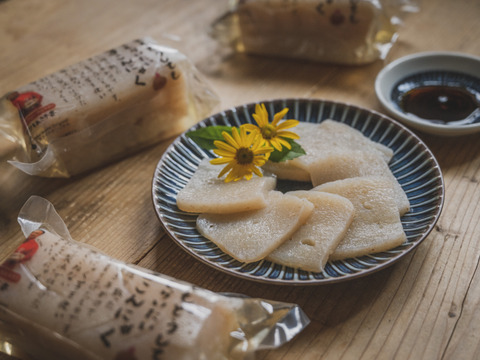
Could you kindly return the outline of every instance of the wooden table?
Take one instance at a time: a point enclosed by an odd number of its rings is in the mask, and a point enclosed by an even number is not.
[[[188,255],[165,234],[156,216],[151,200],[151,184],[155,166],[171,140],[89,174],[70,179],[47,179],[27,176],[3,162],[0,166],[0,241],[3,251],[23,240],[15,217],[25,201],[32,194],[43,196],[52,202],[67,225],[74,239],[95,246],[113,257],[148,268],[215,291],[233,292],[300,304],[312,322],[297,338],[277,350],[257,352],[257,359],[389,359],[471,359],[480,357],[480,277],[478,266],[480,259],[480,185],[480,135],[446,138],[418,133],[434,153],[443,171],[446,187],[446,203],[436,228],[416,250],[391,267],[364,278],[326,286],[290,287],[267,285],[236,278],[211,268]],[[374,92],[374,79],[386,63],[402,56],[421,51],[446,50],[480,55],[480,3],[476,0],[424,0],[418,13],[409,14],[399,32],[399,38],[386,59],[365,66],[351,67],[298,62],[239,55],[223,59],[218,58],[214,42],[206,36],[209,24],[225,10],[226,4],[213,0],[203,0],[73,1],[8,0],[0,2],[0,92],[6,92],[69,65],[138,37],[149,35],[160,40],[178,38],[178,47],[197,65],[222,100],[216,111],[245,103],[275,98],[296,97],[319,98],[350,103],[382,112]]]

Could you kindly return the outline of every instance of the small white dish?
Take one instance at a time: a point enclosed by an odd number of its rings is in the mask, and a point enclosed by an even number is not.
[[[392,92],[396,89],[398,83],[409,77],[425,74],[438,73],[441,77],[445,74],[456,73],[460,74],[459,78],[454,81],[462,83],[462,75],[473,78],[475,83],[474,86],[480,90],[480,57],[471,55],[453,52],[424,52],[403,57],[392,62],[383,68],[379,73],[376,79],[375,86],[375,90],[377,97],[382,105],[389,114],[401,121],[406,125],[418,130],[438,135],[449,136],[456,136],[480,132],[480,115],[476,114],[474,122],[462,124],[458,122],[454,123],[436,123],[403,111],[392,96]],[[473,95],[480,101],[479,93]]]

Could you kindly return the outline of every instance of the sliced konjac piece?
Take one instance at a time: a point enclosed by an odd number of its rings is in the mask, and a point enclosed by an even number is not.
[[[324,157],[319,158],[309,166],[312,183],[314,187],[325,183],[348,178],[368,176],[380,176],[385,178],[391,182],[394,190],[395,198],[399,210],[400,216],[408,212],[410,205],[407,195],[391,171],[388,165],[378,153],[356,150],[347,152],[331,153]]]
[[[314,210],[304,225],[297,230],[290,239],[285,242],[268,256],[268,260],[284,265],[302,269],[308,271],[319,272],[323,271],[325,265],[328,260],[330,255],[336,248],[345,235],[354,217],[354,205],[347,199],[338,195],[317,191],[293,191],[288,194],[307,199],[314,205]]]
[[[333,260],[355,257],[388,250],[400,245],[407,240],[400,219],[391,182],[381,177],[357,177],[332,182],[317,186],[313,190],[322,191],[337,194],[350,200],[355,208],[355,216],[345,236],[329,258]]]
[[[379,155],[388,163],[393,155],[393,151],[385,145],[375,142],[363,135],[360,131],[353,128],[348,125],[332,120],[326,120],[319,124],[315,123],[300,122],[292,131],[301,137],[296,141],[305,150],[306,154],[295,159],[277,163],[268,162],[264,165],[264,169],[275,173],[279,179],[283,179],[301,181],[310,181],[309,172],[310,165],[318,159],[323,158],[329,154],[347,151],[360,150],[369,152],[373,152]]]
[[[323,140],[327,142],[330,147],[335,147],[337,151],[341,148],[345,148],[355,150],[372,151],[381,154],[386,162],[388,163],[393,156],[393,150],[383,144],[373,141],[367,137],[360,131],[346,124],[332,120],[325,120],[320,124],[323,135]]]
[[[199,165],[196,171],[186,185],[177,195],[177,206],[182,210],[187,212],[202,213],[231,213],[259,209],[266,206],[266,196],[269,191],[274,189],[276,185],[276,178],[272,176],[265,176],[261,177],[255,176],[250,180],[241,180],[234,182],[225,183],[223,179],[217,177],[222,168],[221,166],[210,164],[208,159],[203,159]]]
[[[307,200],[292,195],[284,194],[278,191],[269,191],[267,198],[267,206],[263,209],[231,214],[201,214],[197,219],[197,230],[205,237],[209,239],[225,252],[241,262],[252,262],[262,259],[289,238],[300,226],[304,224],[312,212],[314,205]]]
[[[262,168],[267,171],[276,175],[278,179],[290,180],[297,181],[306,182],[310,182],[311,178],[309,172],[304,169],[299,167],[293,163],[289,160],[286,161],[278,162],[267,161]]]
[[[293,130],[301,137],[297,141],[303,148],[306,152],[306,155],[293,159],[292,162],[296,165],[308,171],[308,165],[317,159],[327,154],[351,150],[359,150],[375,152],[381,155],[388,164],[393,155],[393,151],[389,148],[379,143],[374,142],[365,136],[359,131],[345,124],[331,120],[326,120],[319,124],[306,123],[302,122]]]

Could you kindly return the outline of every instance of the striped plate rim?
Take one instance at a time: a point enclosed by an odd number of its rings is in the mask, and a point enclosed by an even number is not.
[[[164,229],[177,244],[195,258],[219,270],[238,277],[261,282],[290,285],[317,285],[343,281],[364,276],[385,268],[399,260],[419,245],[433,229],[440,215],[444,200],[444,182],[439,164],[424,142],[403,125],[388,117],[377,112],[349,104],[317,99],[281,99],[262,101],[270,113],[275,113],[286,107],[290,109],[288,117],[317,124],[329,118],[344,123],[360,131],[369,138],[393,149],[394,155],[389,165],[392,172],[405,191],[411,204],[411,210],[400,218],[408,241],[392,250],[349,259],[328,262],[323,272],[319,273],[309,272],[277,264],[264,260],[248,264],[239,262],[223,252],[213,243],[199,234],[195,227],[197,214],[182,212],[176,205],[176,195],[186,184],[203,158],[214,157],[213,152],[202,149],[185,136],[186,132],[210,125],[226,125],[237,126],[251,121],[251,116],[257,103],[250,103],[226,110],[206,118],[181,135],[167,148],[156,167],[152,183],[152,197],[156,213]]]

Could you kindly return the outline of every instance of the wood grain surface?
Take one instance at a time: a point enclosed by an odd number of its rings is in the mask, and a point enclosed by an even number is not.
[[[446,187],[446,199],[444,209],[435,229],[416,250],[391,267],[358,280],[324,286],[295,287],[267,285],[236,278],[211,268],[188,255],[166,235],[155,214],[151,196],[152,179],[156,164],[172,139],[96,171],[70,179],[49,179],[27,176],[6,163],[6,156],[0,162],[0,253],[5,254],[14,249],[23,239],[16,218],[23,203],[33,194],[45,197],[53,204],[76,240],[90,244],[118,259],[160,272],[214,291],[226,291],[299,304],[312,322],[298,337],[275,351],[258,351],[256,359],[480,359],[480,223],[480,135],[444,138],[417,132],[430,148],[441,165]],[[122,0],[84,1],[62,0],[9,0],[0,2],[0,92],[5,93],[55,71],[135,38],[147,35],[179,48],[193,61],[220,97],[221,102],[214,112],[244,103],[276,98],[297,97],[318,98],[350,103],[383,112],[373,90],[376,74],[390,61],[412,53],[437,50],[456,51],[480,56],[480,2],[476,0],[424,0],[419,3],[421,11],[406,15],[398,31],[398,39],[385,60],[362,66],[340,66],[231,54],[220,48],[208,35],[210,23],[225,11],[228,1],[208,0]],[[8,148],[9,144],[0,142],[0,149]],[[10,359],[5,354],[0,359]]]

